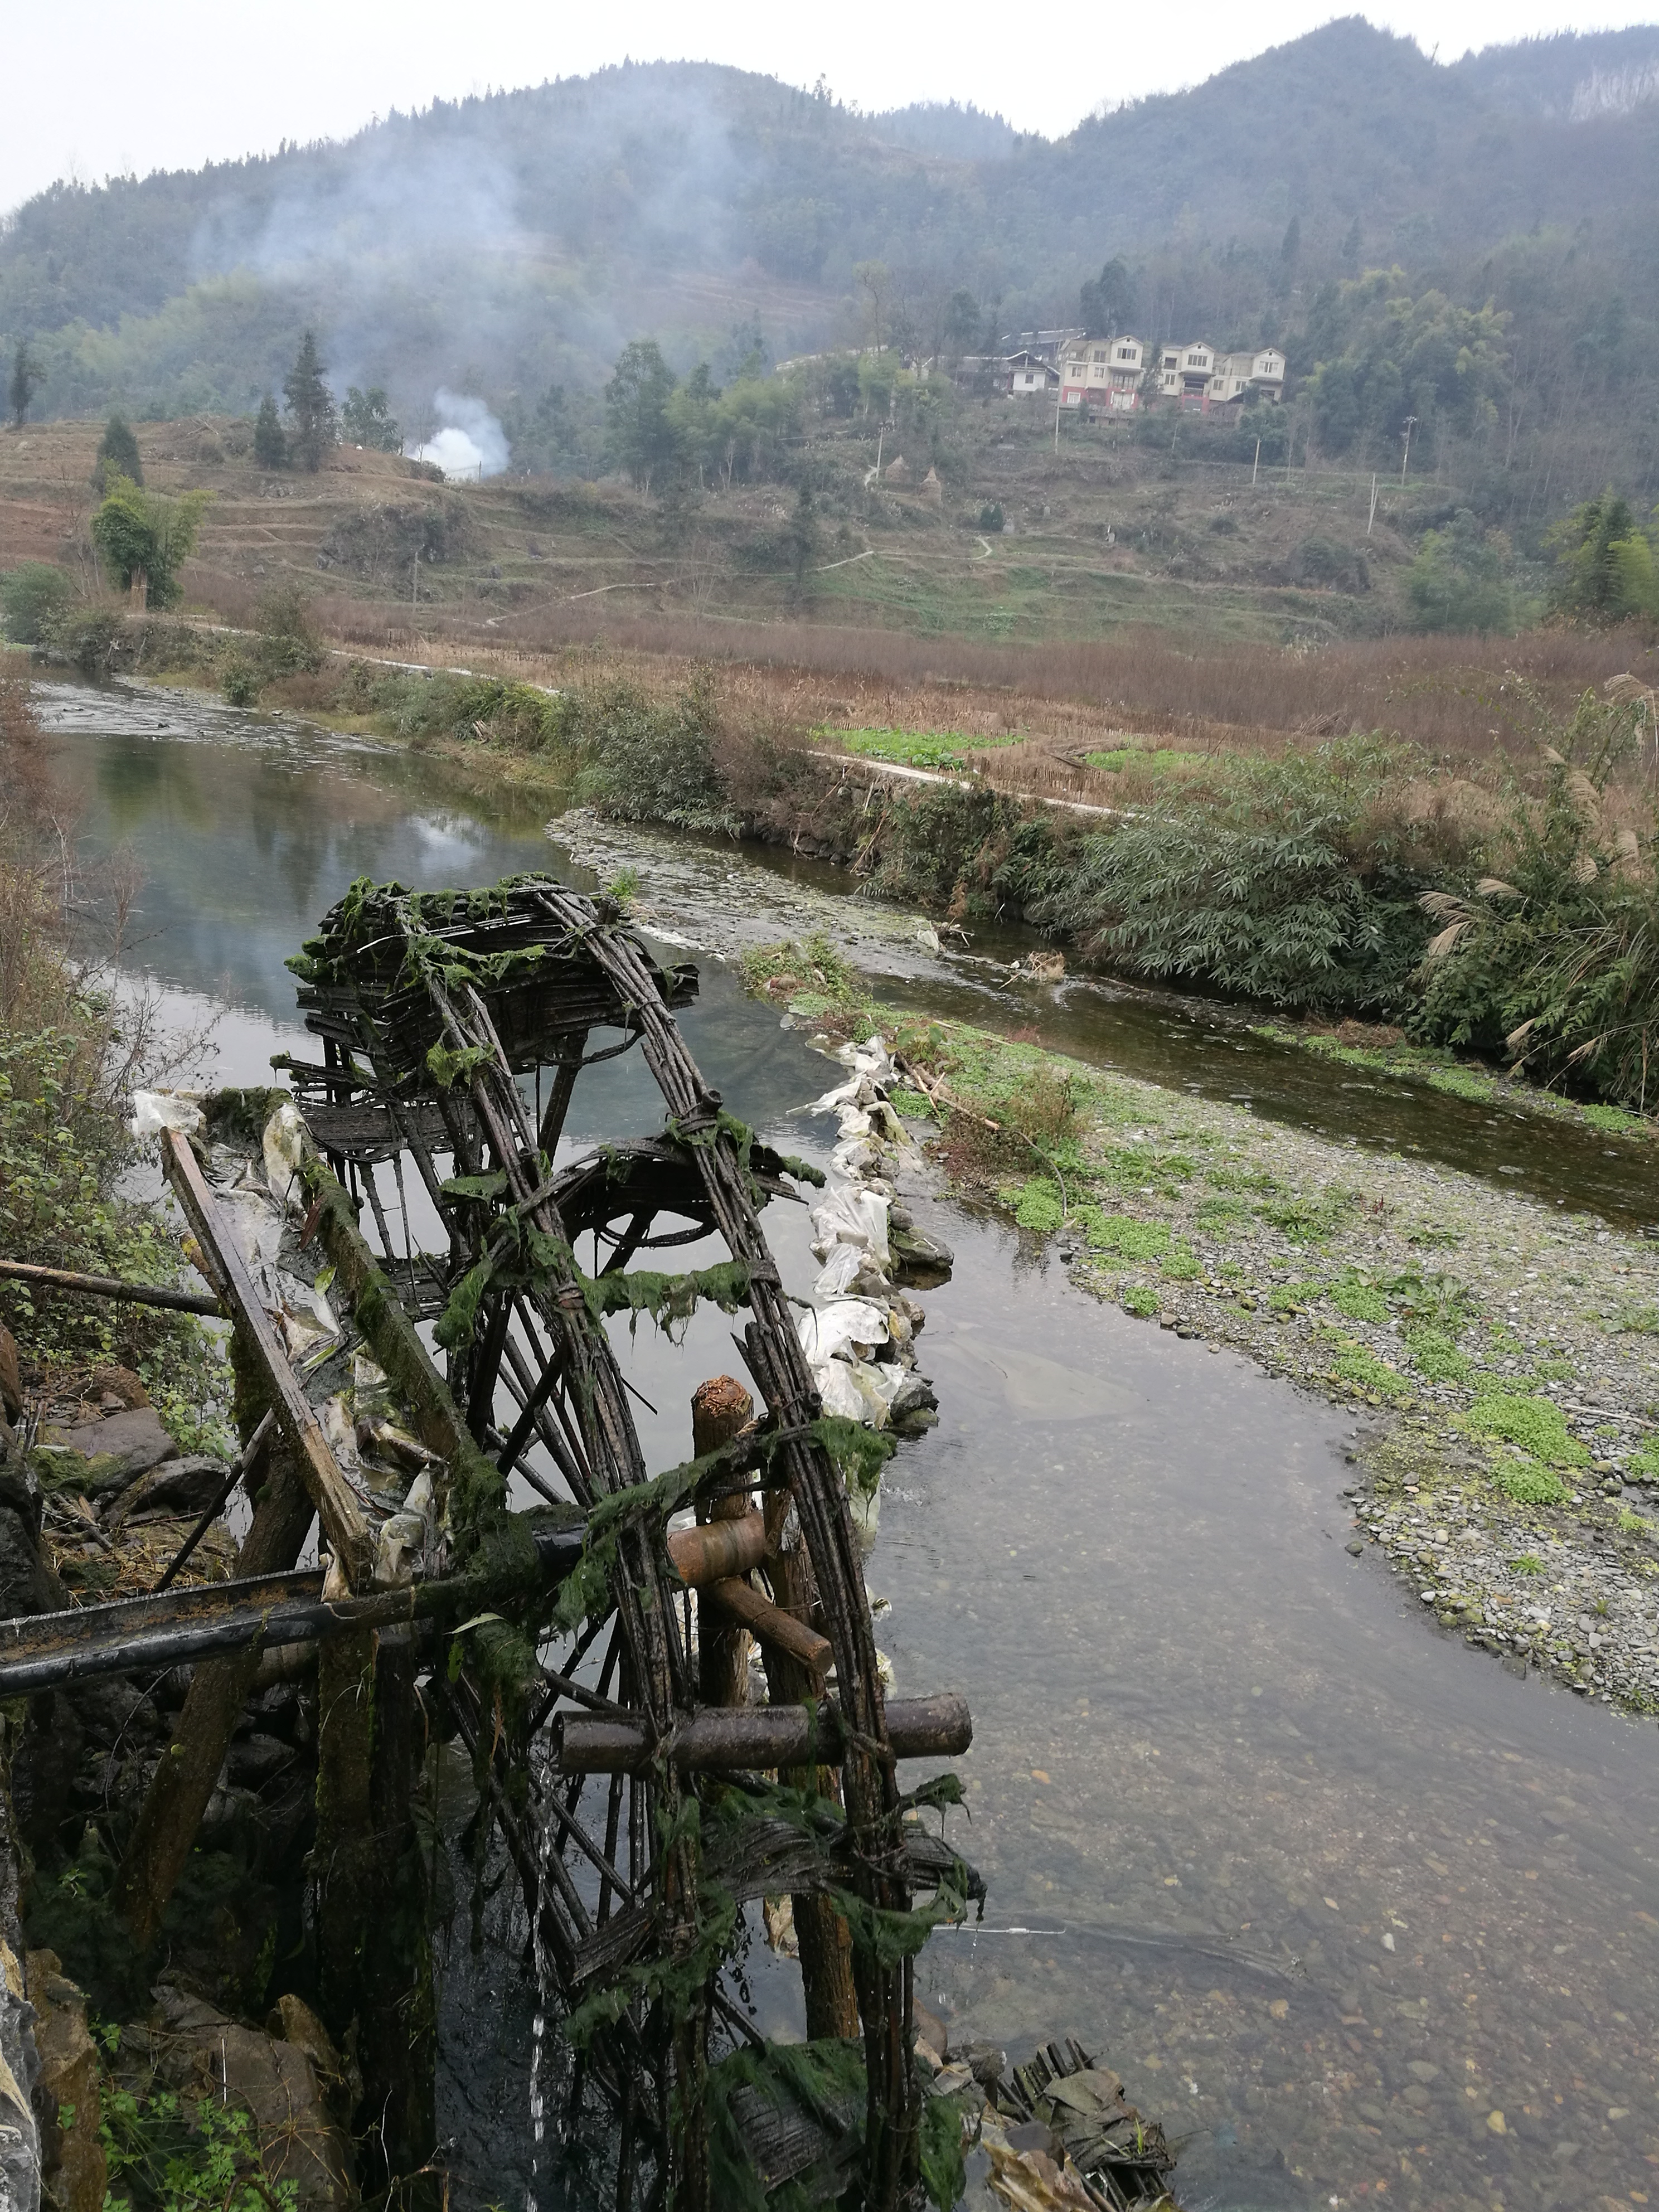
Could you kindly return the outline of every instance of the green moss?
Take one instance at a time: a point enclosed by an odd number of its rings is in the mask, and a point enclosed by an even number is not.
[[[1534,1459],[1554,1466],[1580,1467],[1589,1464],[1589,1451],[1569,1435],[1561,1409],[1547,1398],[1490,1391],[1479,1398],[1462,1418],[1462,1425],[1472,1434],[1494,1437],[1516,1445]]]

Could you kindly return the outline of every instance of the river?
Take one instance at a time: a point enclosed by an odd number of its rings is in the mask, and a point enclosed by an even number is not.
[[[922,1364],[939,1389],[941,1425],[891,1462],[869,1579],[900,1690],[962,1689],[975,1716],[962,1843],[991,1886],[984,1925],[934,1937],[918,1986],[952,2029],[1025,2055],[1035,2039],[1072,2033],[1105,2059],[1182,2147],[1176,2188],[1187,2210],[1322,2203],[1506,2208],[1659,2202],[1659,1787],[1653,1729],[1483,1662],[1408,1614],[1393,1580],[1344,1552],[1346,1416],[1221,1352],[1148,1329],[1089,1298],[997,1224],[927,1198],[917,1208],[957,1249],[954,1279],[927,1295]],[[40,688],[61,762],[86,794],[86,847],[130,846],[145,878],[125,956],[178,1016],[219,1012],[217,1080],[263,1081],[270,1052],[302,1044],[283,961],[356,874],[467,884],[549,863],[580,889],[591,884],[510,793],[478,796],[430,761],[155,690]],[[1254,1108],[1364,1143],[1424,1146],[1458,1165],[1626,1222],[1659,1217],[1624,1153],[1510,1113],[1343,1087],[1345,1074],[1259,1046],[1224,1009],[1089,987],[1023,1007],[1004,983],[896,949],[889,964],[912,1002],[1041,1030],[1045,1042],[1176,1085],[1249,1093]],[[442,2126],[455,2145],[459,2203],[503,2201],[523,2184],[526,1990],[509,1954],[468,1960],[461,1912],[447,1971]],[[797,1110],[833,1078],[824,1061],[710,959],[684,1022],[690,1047],[735,1111],[796,1150],[827,1151],[833,1127]],[[723,1317],[701,1315],[678,1348],[641,1334],[633,1371],[660,1413],[641,1423],[653,1467],[683,1453],[691,1386],[734,1360]],[[631,1055],[578,1093],[572,1133],[588,1138],[652,1126],[657,1095]],[[766,1224],[795,1287],[810,1267],[800,1209],[775,1206]],[[779,2001],[764,1973],[756,1984],[763,2024]]]

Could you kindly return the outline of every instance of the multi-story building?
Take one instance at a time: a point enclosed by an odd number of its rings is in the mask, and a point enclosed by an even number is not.
[[[1276,404],[1283,397],[1285,368],[1285,356],[1276,349],[1267,347],[1254,351],[1237,352],[1217,356],[1208,392],[1209,406],[1244,404],[1254,399]]]
[[[1126,335],[1103,340],[1080,337],[1066,342],[1059,350],[1061,402],[1066,406],[1098,408],[1115,412],[1131,412],[1137,409],[1146,349],[1140,340]]]
[[[1175,401],[1183,412],[1206,412],[1210,386],[1216,368],[1213,347],[1200,340],[1181,344],[1164,344],[1159,357],[1159,398]]]

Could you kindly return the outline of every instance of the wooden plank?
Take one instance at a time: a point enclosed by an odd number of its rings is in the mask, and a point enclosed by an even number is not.
[[[374,1540],[356,1494],[333,1455],[315,1414],[294,1374],[274,1325],[256,1291],[239,1247],[227,1228],[189,1144],[174,1131],[162,1131],[162,1162],[195,1234],[223,1281],[234,1314],[270,1386],[278,1423],[297,1452],[301,1474],[344,1573],[354,1589],[368,1580],[374,1558]]]

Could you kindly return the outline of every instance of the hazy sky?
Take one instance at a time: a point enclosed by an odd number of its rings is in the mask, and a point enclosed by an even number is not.
[[[527,0],[245,0],[234,9],[217,0],[67,0],[41,7],[12,0],[0,40],[0,70],[9,89],[0,144],[0,210],[64,175],[94,182],[112,173],[183,167],[276,148],[281,140],[347,135],[388,108],[586,72],[623,58],[690,58],[729,63],[808,86],[823,76],[837,95],[871,109],[951,97],[1001,112],[1018,127],[1061,134],[1097,104],[1195,82],[1230,63],[1314,27],[1335,11],[1318,0],[1289,0],[1268,17],[1226,0],[1186,0],[1186,5],[1031,15],[1000,0],[969,0],[951,9],[892,6],[890,0],[842,0],[833,9],[738,0],[702,12],[662,0],[634,0],[628,8],[530,5]],[[1656,6],[1605,0],[1576,10],[1572,0],[1386,0],[1370,17],[1450,59],[1468,48],[1554,30],[1616,27],[1653,18]]]

